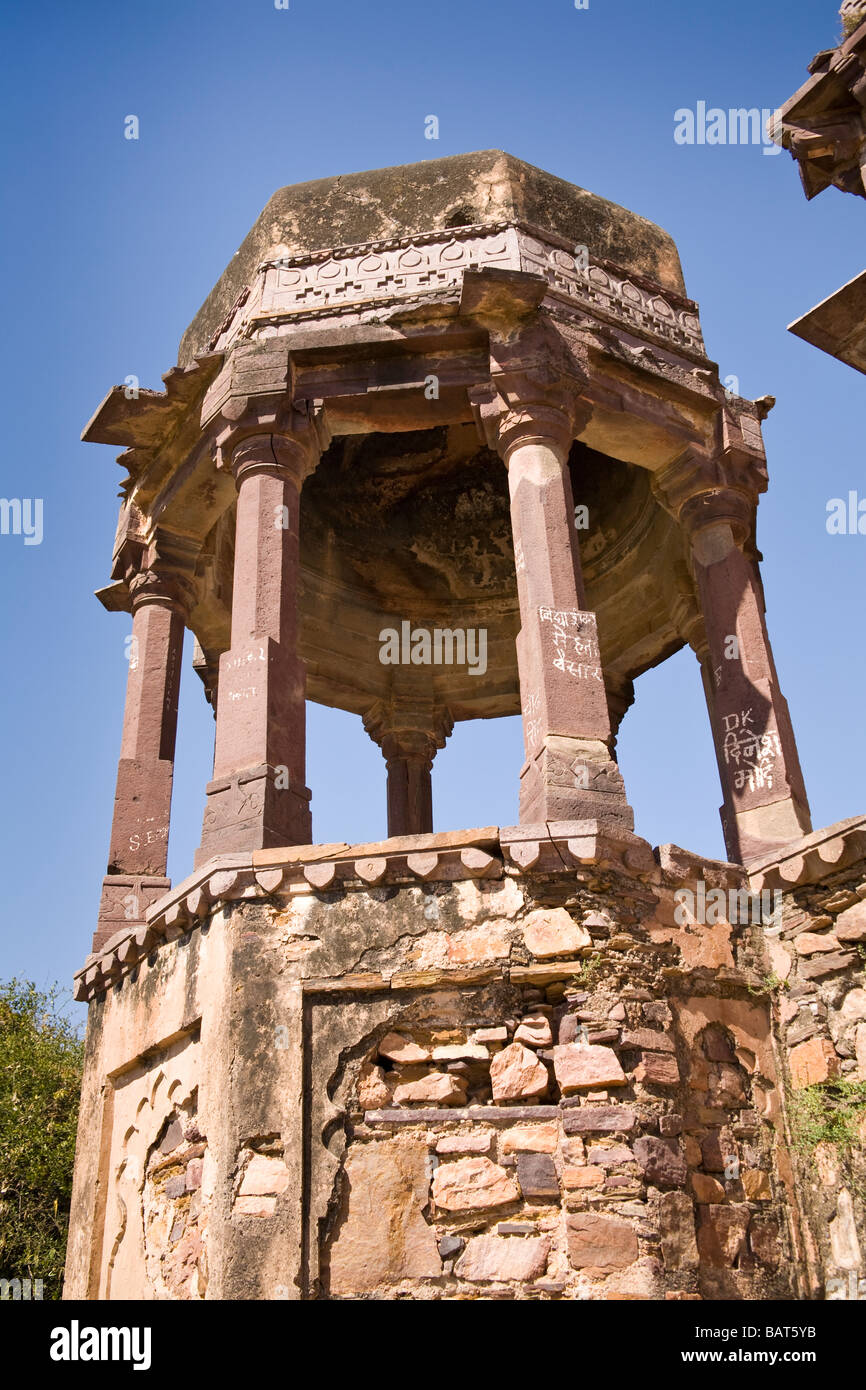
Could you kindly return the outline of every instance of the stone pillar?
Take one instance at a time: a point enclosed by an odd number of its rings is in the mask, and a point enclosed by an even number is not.
[[[576,435],[576,421],[567,383],[552,404],[550,388],[539,393],[509,374],[509,401],[482,403],[479,413],[489,442],[500,453],[508,469],[516,574],[521,623],[517,644],[526,761],[521,772],[520,823],[598,818],[633,829],[633,817],[619,771],[611,755],[612,733],[594,613],[586,609],[568,461],[571,444]]]
[[[319,450],[312,425],[303,419],[294,433],[249,434],[225,448],[238,489],[230,650],[220,656],[213,781],[208,786],[201,847],[196,856],[197,865],[216,854],[311,842],[310,792],[305,785],[305,669],[297,654],[300,490],[305,477],[318,464]]]
[[[166,874],[170,813],[185,613],[178,587],[151,570],[143,569],[131,577],[129,588],[133,621],[123,730],[117,778],[107,875],[104,879],[94,951],[118,931],[144,919],[147,907],[171,886]]]
[[[379,702],[364,718],[364,728],[381,747],[387,766],[387,832],[389,837],[433,832],[432,787],[432,765],[436,752],[443,747],[453,728],[453,721],[447,711],[415,704],[386,706]]]
[[[811,831],[810,814],[789,712],[779,684],[765,621],[763,592],[753,540],[757,487],[722,461],[691,453],[654,476],[654,491],[685,531],[704,625],[706,645],[699,655],[724,797],[721,813],[728,856],[734,862],[749,862]]]

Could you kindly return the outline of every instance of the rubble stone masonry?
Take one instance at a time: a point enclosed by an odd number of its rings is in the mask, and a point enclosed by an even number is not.
[[[699,880],[726,891],[747,886],[743,870],[665,846],[655,852],[629,831],[578,822],[391,839],[375,846],[308,846],[214,859],[86,962],[77,991],[92,1000],[66,1296],[267,1299],[798,1299],[824,1296],[824,1281],[860,1264],[856,1220],[863,1199],[836,1149],[820,1145],[815,1165],[799,1160],[791,1144],[792,1108],[801,1089],[836,1076],[862,1076],[866,1004],[859,939],[866,933],[866,821],[806,838],[810,880],[786,889],[782,936],[765,938],[760,924],[680,922],[674,893]],[[758,871],[770,888],[787,869],[783,862]]]

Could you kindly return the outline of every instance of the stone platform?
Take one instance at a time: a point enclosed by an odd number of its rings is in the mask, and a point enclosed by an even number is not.
[[[808,1298],[798,1209],[785,1144],[773,1049],[770,998],[754,927],[679,921],[674,892],[697,881],[728,892],[746,887],[743,869],[665,846],[656,851],[630,832],[585,821],[396,838],[374,845],[303,846],[214,859],[150,908],[147,924],[117,935],[77,976],[77,995],[91,1002],[66,1296],[100,1298],[429,1299]]]

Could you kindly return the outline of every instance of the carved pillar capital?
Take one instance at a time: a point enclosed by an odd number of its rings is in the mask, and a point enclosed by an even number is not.
[[[314,471],[331,438],[321,401],[301,401],[290,404],[277,404],[265,409],[261,403],[244,400],[242,413],[224,406],[218,427],[214,430],[212,450],[217,468],[230,470],[239,488],[245,477],[262,473],[291,480],[298,491],[307,476]]]
[[[567,459],[573,442],[591,417],[592,407],[579,398],[583,383],[575,378],[538,370],[512,371],[494,375],[490,384],[473,392],[470,397],[481,439],[508,464],[516,447],[529,444],[545,445],[554,450],[561,464]]]
[[[671,464],[651,475],[653,493],[661,505],[685,532],[693,546],[707,548],[698,539],[702,532],[727,525],[738,546],[742,547],[752,533],[761,480],[750,477],[745,470],[732,469],[722,454],[712,455],[691,449]]]
[[[396,700],[392,702],[378,701],[363,717],[364,729],[381,748],[386,759],[409,756],[428,759],[431,765],[436,752],[444,746],[454,727],[453,717],[445,707],[422,701],[406,703]]]
[[[134,615],[143,606],[153,604],[171,609],[186,621],[195,601],[195,584],[191,576],[155,568],[142,568],[130,576],[128,583],[131,610]]]
[[[429,833],[433,830],[431,770],[436,752],[443,747],[453,728],[454,722],[449,710],[430,701],[377,701],[364,717],[364,729],[381,748],[386,761],[388,836]]]

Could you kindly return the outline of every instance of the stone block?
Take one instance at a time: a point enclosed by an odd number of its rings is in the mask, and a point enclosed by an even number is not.
[[[490,1079],[493,1099],[497,1101],[517,1099],[543,1095],[548,1089],[550,1077],[547,1068],[533,1051],[516,1041],[494,1056],[490,1066]]]
[[[690,1178],[693,1193],[696,1201],[701,1204],[723,1203],[726,1199],[725,1189],[720,1181],[708,1174],[693,1172]]]
[[[531,1281],[545,1272],[551,1243],[546,1236],[524,1237],[493,1235],[481,1235],[470,1239],[463,1254],[455,1266],[455,1276],[473,1282],[490,1282]]]
[[[392,1098],[396,1104],[409,1104],[462,1105],[466,1097],[467,1083],[460,1077],[450,1073],[432,1072],[418,1080],[397,1085]]]
[[[503,1168],[484,1157],[460,1159],[452,1163],[442,1164],[436,1169],[433,1180],[433,1200],[438,1208],[448,1211],[461,1211],[484,1210],[506,1205],[518,1200],[520,1196],[519,1188],[509,1173]]]
[[[584,1166],[568,1166],[564,1167],[562,1183],[565,1191],[572,1191],[602,1186],[605,1180],[605,1171],[602,1167],[591,1165]]]
[[[693,1203],[686,1193],[677,1191],[668,1191],[661,1194],[659,1205],[659,1232],[661,1239],[662,1256],[666,1270],[678,1270],[696,1267],[698,1263],[698,1251],[695,1231]]]
[[[841,913],[835,920],[834,933],[840,942],[853,943],[866,942],[866,901],[861,901]]]
[[[769,1174],[761,1169],[743,1169],[740,1174],[744,1195],[748,1201],[772,1201],[772,1189]]]
[[[597,1133],[631,1133],[637,1126],[637,1113],[627,1106],[582,1105],[578,1107],[563,1107],[563,1128],[566,1135],[575,1135]]]
[[[556,1150],[559,1132],[559,1125],[552,1123],[535,1125],[519,1125],[504,1134],[501,1146],[502,1153],[506,1154],[523,1152],[552,1153]]]
[[[554,1049],[554,1067],[556,1078],[562,1092],[566,1094],[583,1089],[593,1089],[599,1087],[625,1085],[627,1079],[615,1053],[609,1047],[575,1044],[557,1045]]]
[[[647,1181],[656,1186],[665,1188],[682,1186],[686,1182],[687,1170],[685,1160],[675,1142],[652,1136],[644,1136],[636,1140],[633,1145],[634,1155],[643,1174]]]
[[[827,1081],[839,1075],[840,1071],[840,1060],[830,1040],[823,1037],[814,1037],[794,1047],[789,1054],[789,1065],[794,1089],[800,1089]]]
[[[750,1216],[749,1208],[744,1204],[710,1205],[701,1207],[697,1235],[698,1250],[701,1260],[714,1267],[731,1267],[746,1250],[746,1237]]]
[[[410,1038],[395,1032],[386,1035],[381,1041],[378,1047],[378,1055],[392,1062],[408,1065],[422,1063],[430,1059],[430,1050],[418,1045]]]
[[[518,1179],[524,1197],[558,1198],[560,1189],[555,1166],[552,1158],[548,1154],[532,1152],[520,1152],[517,1159]]]
[[[337,1296],[362,1295],[400,1280],[440,1276],[442,1267],[435,1232],[422,1215],[429,1193],[426,1144],[402,1137],[368,1144],[353,1144],[347,1153],[340,1223],[330,1249],[330,1293]]]
[[[617,1218],[587,1213],[580,1213],[567,1216],[567,1235],[569,1259],[574,1268],[594,1268],[605,1274],[626,1267],[638,1259],[639,1249],[637,1234],[630,1224]]]
[[[645,1084],[669,1087],[678,1085],[680,1080],[679,1071],[676,1056],[667,1054],[644,1052],[634,1074],[634,1079],[641,1084]]]
[[[536,1048],[550,1046],[553,1042],[553,1038],[549,1019],[543,1014],[524,1016],[514,1034],[514,1041]]]
[[[522,924],[525,945],[532,955],[541,960],[572,955],[592,946],[592,939],[585,927],[575,922],[564,908],[540,908],[527,915]]]

